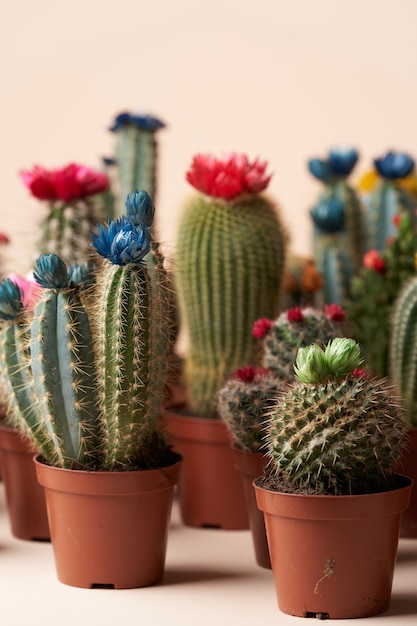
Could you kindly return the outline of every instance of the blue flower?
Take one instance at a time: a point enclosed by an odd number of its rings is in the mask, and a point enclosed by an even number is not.
[[[161,128],[165,127],[165,123],[157,118],[147,114],[131,114],[128,112],[124,112],[118,115],[117,115],[110,129],[111,131],[116,132],[126,126],[136,126],[140,130],[150,132],[155,132]]]
[[[56,255],[51,253],[42,255],[37,259],[33,273],[34,278],[39,285],[45,288],[54,289],[62,289],[68,287],[69,283],[69,278],[67,268],[63,260]]]
[[[16,283],[10,279],[7,278],[0,282],[0,319],[7,320],[13,320],[23,310],[23,295],[20,289]]]
[[[327,161],[324,161],[317,158],[313,158],[308,161],[308,166],[311,173],[314,177],[323,182],[327,182],[330,178],[330,170]]]
[[[308,166],[311,173],[314,177],[323,182],[329,182],[332,178],[336,178],[340,177],[345,178],[351,173],[358,159],[358,152],[353,148],[334,148],[329,151],[328,158],[325,160],[315,158],[308,160]]]
[[[333,198],[331,199],[322,201],[310,211],[311,216],[315,225],[322,231],[326,233],[334,233],[343,229],[344,225],[344,204],[339,200]]]
[[[109,259],[111,263],[119,265],[138,264],[142,264],[144,258],[149,252],[151,243],[150,234],[148,228],[137,225],[128,217],[122,216],[121,218],[109,222],[108,225],[98,225],[98,235],[93,235],[93,244],[98,253],[105,258]]]
[[[136,226],[146,226],[147,228],[151,228],[154,216],[154,207],[151,199],[147,192],[136,190],[127,196],[125,204],[127,211],[127,215]]]
[[[102,162],[104,166],[108,167],[114,165],[118,164],[117,163],[116,159],[111,157],[102,157]]]
[[[414,159],[405,153],[390,151],[383,157],[377,158],[374,160],[374,164],[381,177],[392,180],[408,176],[412,171],[414,167]]]

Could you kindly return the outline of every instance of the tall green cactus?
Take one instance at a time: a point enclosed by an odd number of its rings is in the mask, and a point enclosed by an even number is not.
[[[370,378],[362,371],[357,369],[361,362],[360,346],[353,339],[337,338],[327,344],[325,351],[315,344],[299,350],[296,362],[296,376],[298,381],[279,398],[271,414],[266,437],[271,472],[280,479],[281,488],[287,483],[289,488],[309,489],[317,493],[332,494],[365,493],[384,488],[389,471],[401,452],[406,425],[402,409],[383,379]]]
[[[116,133],[117,137],[115,152],[115,156],[118,173],[119,193],[119,201],[115,211],[117,215],[124,215],[124,199],[135,189],[145,190],[155,201],[157,190],[157,160],[158,156],[156,132],[165,126],[162,121],[150,115],[134,114],[123,112],[116,117],[110,130]]]
[[[103,265],[97,280],[99,287],[93,315],[102,413],[104,428],[104,468],[109,469],[129,469],[141,463],[152,464],[152,459],[146,457],[153,452],[151,444],[155,437],[156,422],[161,410],[170,344],[170,319],[171,287],[168,275],[163,266],[163,258],[156,243],[151,241],[150,231],[153,217],[153,208],[150,199],[146,194],[147,203],[142,206],[142,226],[138,216],[123,217],[107,226],[99,226],[99,235],[93,238],[96,251],[107,260]]]
[[[189,182],[205,194],[194,197],[187,204],[180,221],[175,263],[176,277],[180,314],[189,338],[185,367],[190,407],[195,415],[210,418],[217,416],[216,395],[226,378],[238,368],[255,361],[255,348],[251,333],[253,322],[261,316],[274,317],[278,311],[286,248],[286,235],[275,205],[258,192],[266,187],[270,178],[265,175],[266,164],[255,162],[251,165],[244,156],[232,154],[218,160],[208,155],[197,155],[187,176]]]
[[[390,378],[398,390],[405,412],[405,416],[413,427],[417,427],[417,275],[404,285],[393,305],[389,351],[389,370]]]

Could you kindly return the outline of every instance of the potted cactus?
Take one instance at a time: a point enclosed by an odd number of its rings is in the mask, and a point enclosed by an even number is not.
[[[263,194],[270,180],[266,162],[251,161],[244,155],[232,153],[219,158],[209,155],[195,155],[186,178],[199,193],[192,196],[185,206],[180,219],[175,260],[175,279],[180,319],[186,340],[185,361],[185,384],[187,391],[187,406],[185,412],[167,411],[165,422],[174,447],[185,457],[179,487],[182,517],[185,523],[195,526],[215,526],[223,528],[247,528],[248,523],[241,481],[234,467],[228,431],[217,414],[217,393],[228,377],[237,369],[255,361],[256,349],[251,333],[252,323],[261,316],[273,317],[278,313],[287,239],[276,205]],[[225,488],[220,493],[219,485]]]
[[[22,412],[22,427],[40,451],[36,463],[38,479],[45,489],[52,542],[59,581],[73,586],[129,588],[155,584],[162,579],[170,510],[181,458],[166,445],[157,427],[162,404],[169,346],[169,280],[158,245],[150,236],[154,208],[149,197],[144,192],[130,208],[130,214],[99,228],[94,240],[96,251],[105,259],[97,264],[92,283],[82,295],[81,286],[85,284],[80,267],[70,268],[55,254],[42,255],[37,261],[34,275],[45,291],[35,308],[29,330],[28,385],[23,388],[36,396],[30,413]]]
[[[300,349],[296,361],[296,381],[278,400],[270,415],[266,433],[267,451],[270,461],[266,475],[254,482],[258,505],[264,513],[278,603],[283,612],[303,617],[342,618],[364,617],[385,611],[389,604],[401,514],[407,508],[411,489],[411,480],[391,473],[391,469],[401,450],[406,426],[400,406],[383,380],[370,377],[361,368],[360,346],[353,339],[335,338],[323,349],[316,344]]]

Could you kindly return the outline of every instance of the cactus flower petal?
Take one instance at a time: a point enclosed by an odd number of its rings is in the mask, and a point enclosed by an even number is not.
[[[310,213],[314,223],[319,229],[326,233],[333,233],[342,230],[344,226],[344,206],[342,202],[333,198],[331,199],[322,201],[312,209]]]
[[[33,196],[41,200],[60,200],[65,202],[69,202],[103,192],[109,187],[109,180],[105,173],[74,163],[71,163],[65,167],[48,170],[38,165],[35,166],[31,171],[25,170],[20,173],[21,178],[25,186],[29,189]]]
[[[110,129],[112,132],[116,132],[126,126],[134,126],[143,131],[154,132],[165,127],[165,123],[159,119],[148,114],[132,114],[128,112],[124,112],[117,115]]]
[[[353,169],[358,159],[358,153],[356,149],[350,147],[348,148],[334,148],[329,151],[328,160],[329,167],[332,175],[345,177],[349,175]]]
[[[141,264],[149,251],[151,242],[148,228],[138,226],[130,218],[123,217],[111,222],[107,225],[98,225],[98,235],[93,235],[93,244],[98,253],[105,258],[109,259],[111,263],[118,265]]]
[[[69,278],[67,268],[61,258],[54,254],[44,254],[37,258],[33,274],[33,275],[37,283],[42,287],[49,289],[62,289],[68,286],[69,282]]]
[[[0,319],[8,321],[15,319],[18,314],[23,310],[23,295],[21,290],[17,284],[10,278],[6,278],[0,282]]]
[[[154,207],[151,199],[147,192],[143,190],[141,191],[136,190],[128,195],[125,203],[128,217],[132,220],[135,225],[142,225],[151,228],[154,217]]]
[[[414,168],[414,159],[406,153],[390,151],[387,154],[374,160],[374,164],[379,174],[384,178],[393,180],[406,177],[411,173]]]

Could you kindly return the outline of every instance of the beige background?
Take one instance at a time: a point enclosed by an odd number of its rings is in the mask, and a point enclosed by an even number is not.
[[[74,160],[95,167],[103,155],[112,155],[115,136],[107,130],[115,114],[125,110],[144,110],[163,118],[169,126],[159,133],[160,149],[158,222],[163,240],[173,247],[178,209],[190,189],[183,176],[195,152],[235,150],[268,159],[274,176],[269,189],[280,204],[296,253],[311,251],[309,210],[320,187],[306,171],[307,157],[323,155],[332,144],[353,144],[362,152],[357,175],[388,148],[403,149],[417,155],[416,113],[417,109],[417,0],[287,0],[171,0],[0,0],[0,53],[1,73],[0,228],[12,237],[12,245],[2,255],[7,268],[24,272],[30,267],[32,242],[43,206],[28,196],[16,173],[37,163],[51,168]]]

